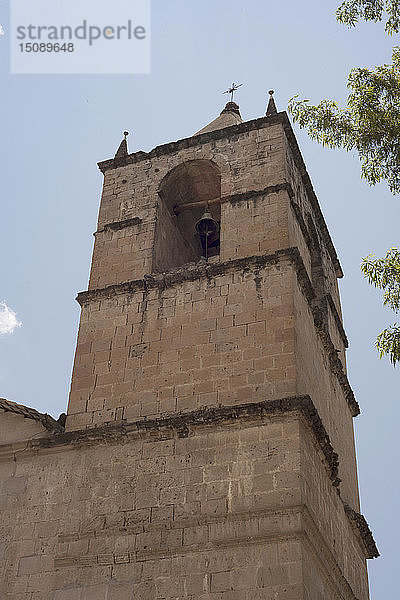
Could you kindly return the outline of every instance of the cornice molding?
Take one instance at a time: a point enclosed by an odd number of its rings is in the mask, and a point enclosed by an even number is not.
[[[365,548],[367,558],[372,559],[381,556],[377,548],[373,535],[365,518],[363,515],[353,510],[347,503],[343,501],[344,508],[353,528],[359,536]]]
[[[275,115],[259,118],[213,131],[195,135],[190,137],[167,143],[156,147],[149,152],[139,151],[128,155],[99,162],[98,167],[103,174],[108,170],[145,161],[152,158],[175,153],[181,150],[202,145],[212,141],[231,137],[240,134],[272,126],[283,122],[287,117],[286,112],[280,112]]]
[[[102,443],[117,443],[123,439],[127,440],[133,436],[158,435],[164,439],[176,436],[182,438],[190,437],[197,428],[230,425],[244,421],[255,422],[269,416],[284,416],[290,414],[300,414],[308,425],[324,457],[331,483],[340,496],[340,480],[338,476],[339,459],[333,448],[329,436],[314,404],[308,395],[230,406],[222,406],[214,408],[203,408],[193,411],[162,418],[110,424],[88,429],[68,432],[56,432],[50,437],[27,441],[24,447],[24,452],[57,451],[64,447],[70,449]],[[379,554],[373,536],[364,517],[343,502],[345,512],[364,547],[366,558],[376,558]],[[3,450],[11,447],[7,446]]]
[[[134,280],[105,287],[106,288],[93,289],[79,293],[76,299],[81,306],[89,302],[106,298],[111,298],[117,295],[133,293],[137,291],[141,291],[153,289],[159,289],[163,290],[186,281],[194,281],[198,279],[207,278],[223,275],[229,272],[237,270],[249,271],[253,267],[263,267],[269,265],[277,265],[283,257],[287,257],[289,259],[293,251],[297,252],[297,248],[287,248],[268,255],[258,255],[216,263],[212,263],[201,260],[196,263],[190,263],[163,273],[154,273],[150,275],[145,275],[143,279]]]

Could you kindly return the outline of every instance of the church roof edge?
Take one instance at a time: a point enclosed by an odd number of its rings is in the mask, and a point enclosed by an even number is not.
[[[241,133],[274,125],[278,123],[289,122],[286,111],[282,111],[270,117],[265,116],[212,131],[193,135],[188,137],[157,146],[148,152],[138,151],[119,158],[113,158],[98,162],[98,167],[103,173],[107,170],[146,160],[156,156],[172,153],[180,149],[203,144],[206,140],[220,139]]]
[[[0,410],[17,414],[26,418],[34,420],[42,424],[44,428],[53,433],[60,433],[64,431],[61,418],[57,421],[52,417],[46,413],[42,413],[32,408],[1,398],[0,399]]]

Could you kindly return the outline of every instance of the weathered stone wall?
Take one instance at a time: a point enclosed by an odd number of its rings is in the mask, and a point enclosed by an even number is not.
[[[177,219],[168,209],[164,201],[160,200],[158,204],[157,217],[157,225],[154,246],[152,268],[153,272],[160,272],[167,271],[179,266],[199,260],[202,254],[200,250],[200,243],[194,238],[192,244],[188,244],[178,226]],[[193,226],[192,232],[193,239],[195,231]]]
[[[358,494],[352,419],[359,411],[345,373],[345,334],[342,326],[337,281],[342,271],[287,118],[281,114],[159,147],[149,153],[121,156],[100,165],[105,177],[88,292],[79,294],[82,311],[66,426],[20,407],[0,405],[0,560],[0,600],[323,600],[369,600],[364,558],[378,555],[364,518],[358,514]],[[221,227],[221,256],[185,265],[193,254],[184,243],[202,207],[178,220],[173,210],[176,195],[181,203],[211,199],[219,187]],[[21,427],[25,415],[34,420]]]
[[[352,413],[339,380],[328,358],[326,350],[314,324],[314,319],[309,305],[300,291],[296,290],[294,296],[296,319],[295,317],[296,339],[295,351],[296,359],[296,375],[297,393],[302,394],[306,393],[310,395],[328,432],[334,448],[339,455],[340,469],[339,475],[342,480],[342,495],[350,505],[357,510],[359,505]]]
[[[298,249],[308,277],[311,282],[313,281],[313,275],[311,254],[309,240],[304,234],[304,232],[301,227],[295,211],[293,202],[289,198],[288,219],[288,247],[297,247]]]
[[[346,585],[355,585],[351,568],[357,544],[351,546],[351,534],[346,529],[346,518],[329,476],[330,468],[318,445],[316,436],[295,411],[284,414],[218,422],[190,427],[184,437],[170,427],[137,431],[121,430],[63,435],[49,443],[38,442],[7,460],[7,447],[2,446],[0,497],[2,501],[1,543],[0,592],[4,600],[131,600],[175,599],[244,600],[272,596],[278,600],[319,597],[304,594],[303,573],[310,568],[303,558],[310,517],[322,497],[332,499],[321,515],[313,516],[314,542],[320,555],[324,550],[326,509],[332,506],[337,514],[334,544],[328,535],[334,565],[338,562],[350,579]],[[354,587],[355,594],[338,595],[345,583],[339,579],[330,598],[368,599],[367,590]],[[321,578],[330,578],[323,565]],[[322,496],[314,494],[322,489]]]
[[[197,270],[194,266],[192,278],[189,267],[175,274],[178,280],[165,287],[165,280],[160,280],[162,285],[143,290],[90,297],[83,304],[67,425],[70,430],[117,420],[155,417],[210,406],[226,405],[295,395],[293,297],[293,267],[285,256],[279,261],[272,256],[270,265],[245,262],[222,268],[216,263],[209,272],[204,265]]]
[[[339,357],[345,367],[345,336],[341,324],[336,278],[337,265],[333,258],[330,239],[325,226],[319,240],[324,275],[318,281],[314,281],[310,250],[310,233],[307,229],[307,219],[312,218],[317,230],[322,218],[311,201],[296,155],[296,147],[290,142],[285,124],[263,121],[258,128],[220,139],[205,139],[201,145],[179,147],[174,151],[161,151],[139,159],[136,163],[105,170],[105,181],[95,245],[90,288],[94,290],[108,285],[140,279],[163,265],[181,264],[184,259],[183,242],[172,228],[170,253],[168,257],[168,219],[173,218],[157,193],[167,174],[188,161],[203,162],[211,161],[221,173],[221,194],[237,195],[221,205],[221,251],[215,262],[266,254],[291,246],[297,246],[316,294],[326,304],[323,308],[328,330]],[[123,312],[116,304],[111,311],[111,299],[85,306],[82,317],[69,409],[69,427],[80,427],[103,418],[105,422],[120,418],[125,391],[129,407],[134,389],[128,385],[139,373],[135,369],[141,357],[135,353],[146,352],[143,329],[156,315],[166,318],[157,324],[157,329],[174,329],[174,335],[164,334],[165,339],[181,335],[183,326],[188,335],[206,337],[206,333],[183,321],[191,309],[187,294],[198,293],[194,281],[185,286],[185,298],[164,297],[157,307],[155,296],[137,294],[132,307]],[[239,325],[241,316],[220,307],[230,299],[221,299],[201,308],[215,323],[217,328],[227,328],[221,317],[231,317],[230,329],[236,320]],[[94,420],[87,416],[77,419],[75,415],[93,411],[87,407],[88,400],[98,396],[98,389],[108,385],[107,392],[111,406]],[[172,368],[180,370],[181,353],[177,353],[155,332],[156,339],[151,340],[159,355],[166,351],[164,370],[174,363]],[[165,392],[170,408],[174,409],[173,385],[164,385],[172,389]],[[128,359],[137,359],[127,364],[126,347],[140,345]],[[148,373],[158,365],[154,360],[146,365]],[[142,412],[131,412],[132,417],[145,416]],[[101,400],[91,403],[104,410]],[[102,333],[93,344],[94,331]],[[327,293],[331,295],[332,307],[328,306]],[[143,315],[151,306],[154,312]],[[154,407],[149,407],[150,415],[154,414]],[[108,311],[101,316],[106,303]],[[95,361],[89,355],[97,352]],[[201,303],[197,300],[193,307],[199,307]],[[252,198],[248,191],[257,191]],[[318,289],[321,280],[325,289]],[[113,400],[108,394],[111,385]],[[185,306],[175,307],[175,301]],[[175,397],[176,402],[187,402]],[[206,196],[206,189],[199,195]],[[176,312],[181,319],[174,319]],[[185,380],[183,385],[193,383]]]
[[[7,600],[25,600],[106,598],[106,590],[120,600],[135,598],[198,598],[202,595],[215,599],[232,589],[239,590],[257,589],[258,585],[273,586],[279,597],[285,598],[284,589],[298,590],[301,582],[289,562],[289,543],[280,537],[286,533],[295,539],[298,532],[298,517],[284,509],[300,503],[298,478],[290,479],[290,473],[299,473],[299,442],[295,418],[275,419],[256,427],[225,429],[205,428],[186,438],[155,432],[107,443],[60,446],[34,454],[17,453],[12,473],[2,469],[1,497],[4,501],[2,532],[4,559],[2,565],[3,597]],[[282,515],[269,514],[278,501]],[[278,564],[278,552],[288,557]],[[276,574],[267,575],[272,564]]]
[[[220,256],[222,261],[259,255],[270,254],[280,249],[289,247],[288,221],[289,201],[287,191],[278,189],[274,192],[261,193],[253,198],[223,203],[221,209],[221,249]]]
[[[315,439],[303,430],[308,426],[301,421],[300,425],[302,490],[302,497],[309,516],[308,523],[313,522],[312,527],[307,527],[307,519],[304,527],[308,530],[308,541],[306,545],[314,555],[315,571],[320,572],[320,578],[328,582],[327,589],[343,588],[342,595],[346,597],[347,581],[357,598],[368,598],[368,580],[366,575],[365,552],[361,539],[358,535],[354,535],[351,523],[346,516],[342,498],[345,487],[342,482],[339,489],[340,494],[326,475],[326,468],[322,459],[321,450],[315,442]],[[331,594],[326,591],[324,596],[319,589],[322,598],[330,598]],[[311,598],[318,598],[315,585]],[[319,580],[314,574],[314,585]],[[341,462],[339,458],[339,475],[341,472]]]
[[[193,147],[188,147],[149,158],[135,163],[105,171],[104,185],[99,215],[90,284],[91,289],[131,280],[139,279],[152,272],[157,265],[153,265],[153,251],[160,199],[158,194],[161,183],[167,174],[182,163],[194,160],[203,160],[212,161],[219,168],[221,176],[221,195],[225,196],[259,190],[282,183],[285,176],[283,156],[284,136],[282,126],[278,123],[258,130],[252,130],[233,137],[205,142]],[[116,230],[106,226],[111,224],[123,227]],[[131,219],[136,224],[128,225]]]
[[[41,424],[31,419],[22,419],[19,415],[11,413],[1,413],[0,441],[0,445],[12,442],[24,441],[41,437],[46,436],[46,432]]]
[[[291,245],[298,246],[310,278],[312,281],[311,255],[309,259],[310,249],[317,243],[323,274],[323,289],[319,290],[320,294],[330,294],[341,319],[340,297],[337,279],[342,276],[340,265],[316,197],[309,177],[307,173],[292,131],[285,127],[286,136],[284,145],[286,173],[286,178],[290,191],[293,220],[291,227]]]

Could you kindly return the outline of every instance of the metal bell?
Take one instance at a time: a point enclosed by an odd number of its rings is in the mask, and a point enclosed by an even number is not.
[[[219,226],[218,222],[214,220],[208,209],[203,214],[199,221],[198,220],[195,226],[196,230],[201,237],[207,237],[218,232]]]
[[[219,223],[214,220],[207,205],[207,207],[200,220],[196,223],[195,228],[201,239],[201,242],[205,252],[205,259],[208,260],[209,246],[213,245],[218,238],[219,228]]]

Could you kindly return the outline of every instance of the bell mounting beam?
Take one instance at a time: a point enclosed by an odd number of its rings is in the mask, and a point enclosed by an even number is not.
[[[209,200],[193,202],[191,203],[187,203],[180,205],[175,205],[173,209],[174,215],[178,215],[186,211],[198,208],[206,207],[212,205],[216,205],[221,204],[229,200],[229,196],[225,197],[221,197]]]

